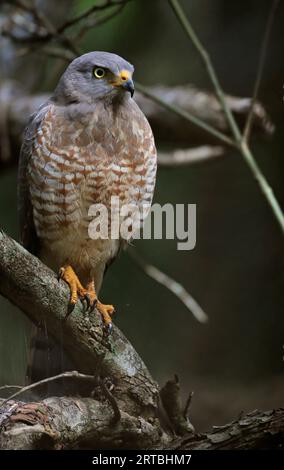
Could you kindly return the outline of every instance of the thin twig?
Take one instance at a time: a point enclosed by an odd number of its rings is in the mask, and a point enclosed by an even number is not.
[[[271,187],[262,173],[260,168],[256,162],[253,155],[247,145],[244,141],[235,119],[227,103],[226,102],[225,95],[221,87],[208,53],[201,43],[194,31],[181,6],[180,5],[179,0],[168,0],[173,10],[181,24],[203,60],[205,66],[228,122],[235,140],[235,145],[236,145],[259,185],[261,190],[265,197],[274,215],[280,226],[283,233],[284,233],[284,215]]]
[[[194,393],[192,390],[189,394],[188,398],[187,399],[185,407],[183,413],[184,418],[187,419],[188,417],[189,411],[192,401]]]
[[[213,85],[217,96],[228,121],[233,134],[237,142],[241,140],[241,134],[231,111],[225,100],[225,95],[222,89],[208,53],[200,41],[187,18],[182,8],[179,3],[179,0],[168,0],[173,10],[179,21],[182,25],[185,31],[200,55]]]
[[[37,49],[33,52],[39,53],[43,53],[48,56],[61,59],[67,62],[71,62],[74,58],[74,54],[70,50],[51,46],[46,46],[41,49]]]
[[[23,387],[19,385],[5,385],[0,387],[0,391],[5,390],[12,389],[10,388],[15,389],[22,389]]]
[[[100,379],[99,382],[99,384],[103,392],[110,404],[112,408],[114,413],[113,420],[113,424],[117,423],[121,418],[121,413],[117,402],[115,398],[111,392],[108,388],[105,382],[105,379]]]
[[[102,16],[104,17],[91,19],[90,20],[84,23],[84,24],[76,35],[76,41],[80,41],[88,29],[92,29],[91,28],[100,26],[108,21],[112,19],[122,12],[122,11],[126,5],[126,3],[121,3],[115,11],[113,11],[107,15]]]
[[[104,10],[113,7],[123,4],[123,5],[131,1],[132,0],[120,0],[114,1],[110,0],[106,0],[103,4],[99,5],[94,5],[82,13],[75,17],[66,21],[65,23],[58,28],[58,33],[61,33],[67,29],[75,25],[96,12]]]
[[[154,266],[148,263],[132,249],[128,249],[127,253],[128,253],[137,266],[147,275],[154,280],[160,284],[163,285],[175,295],[187,308],[199,322],[204,323],[208,321],[208,317],[207,315],[192,296],[188,293],[182,285]]]
[[[62,378],[77,378],[81,380],[82,380],[94,381],[95,380],[94,376],[82,374],[77,371],[68,371],[63,373],[50,377],[44,379],[24,387],[21,387],[21,389],[10,396],[1,403],[1,407],[9,401],[28,391],[36,388],[44,384],[52,382]]]
[[[251,106],[249,111],[244,129],[243,136],[244,141],[248,142],[254,115],[254,106],[256,102],[259,90],[265,62],[269,40],[276,11],[279,4],[279,0],[274,0],[271,6],[270,12],[267,21],[264,35],[261,46],[256,78],[252,97]]]
[[[189,112],[181,108],[167,102],[161,98],[154,94],[150,92],[148,88],[136,82],[135,83],[135,87],[144,95],[160,105],[166,109],[173,112],[196,125],[215,137],[224,142],[228,145],[235,146],[234,141],[224,134],[203,121],[195,116]]]
[[[38,9],[35,2],[34,1],[34,5],[31,11],[32,11],[39,24],[43,26],[49,34],[51,38],[56,39],[56,38],[74,54],[74,56],[82,54],[80,50],[74,42],[70,38],[65,35],[63,31],[59,33],[52,23],[50,21],[47,16],[43,13],[43,11]]]
[[[15,42],[20,44],[25,43],[34,43],[43,44],[48,43],[52,40],[56,40],[62,44],[66,48],[74,54],[74,58],[82,53],[80,50],[70,37],[66,36],[63,31],[58,33],[58,31],[43,12],[43,11],[38,8],[35,2],[29,5],[26,4],[21,1],[17,0],[17,6],[26,11],[32,15],[35,24],[37,28],[36,32],[27,37],[19,37],[16,35],[9,29],[3,31],[1,34],[8,37]],[[41,27],[44,33],[40,31]]]
[[[225,152],[225,148],[221,146],[201,146],[193,148],[185,149],[177,149],[170,152],[158,152],[158,163],[160,167],[172,168],[173,167],[189,165],[195,164],[202,163],[213,160],[218,157],[224,156]]]
[[[30,5],[27,5],[24,1],[20,0],[4,0],[4,3],[8,4],[12,6],[16,6],[16,7],[20,8],[25,11],[30,12]]]

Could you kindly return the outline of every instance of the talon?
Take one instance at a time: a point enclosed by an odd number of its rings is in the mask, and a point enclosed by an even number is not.
[[[112,324],[111,315],[113,315],[115,311],[113,305],[103,304],[99,301],[97,303],[97,308],[101,315],[104,323],[106,327],[109,331],[110,332],[112,328]]]
[[[71,314],[74,309],[75,305],[75,303],[71,302],[69,302],[68,305],[67,309],[67,313],[66,318],[68,318],[70,314]]]
[[[68,305],[67,312],[67,318],[71,314],[79,298],[81,299],[85,297],[87,292],[83,287],[81,283],[76,274],[71,266],[64,266],[66,267],[61,267],[58,274],[59,278],[64,280],[69,286],[70,290],[70,301]]]
[[[83,312],[86,313],[87,313],[88,307],[88,306],[87,302],[85,298],[80,298],[81,304],[82,304]]]
[[[89,300],[89,304],[88,311],[89,314],[93,312],[97,304],[97,295],[95,290],[94,281],[92,281],[88,283],[87,288],[87,295]]]
[[[89,313],[92,313],[95,309],[97,304],[97,300],[96,298],[90,307]]]
[[[90,298],[88,293],[87,293],[82,300],[86,302],[86,307],[85,311],[87,312],[90,308],[91,304]]]
[[[113,325],[111,321],[110,323],[106,324],[104,324],[103,329],[103,335],[106,337],[110,336],[113,328]]]

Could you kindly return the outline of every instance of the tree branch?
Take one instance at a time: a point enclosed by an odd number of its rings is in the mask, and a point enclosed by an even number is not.
[[[5,399],[0,404],[0,449],[35,449],[86,448],[100,449],[105,447],[118,448],[128,448],[219,449],[276,447],[284,435],[284,411],[280,410],[248,415],[224,427],[215,428],[213,432],[203,435],[194,434],[190,437],[172,441],[171,435],[162,430],[158,405],[158,387],[151,377],[144,364],[131,345],[115,326],[110,337],[104,335],[102,322],[99,315],[85,316],[80,305],[76,306],[71,315],[66,318],[69,289],[62,281],[58,281],[54,273],[4,233],[0,231],[0,293],[9,299],[16,305],[37,325],[45,324],[48,331],[55,340],[62,341],[64,349],[79,369],[78,380],[84,373],[83,379],[91,380],[94,375],[94,386],[101,387],[103,397],[95,398],[65,397],[47,398],[39,402],[18,402]],[[179,399],[179,387],[174,387],[174,393],[163,393],[163,402],[167,412],[176,428],[183,433],[192,430]],[[99,368],[99,381],[96,381],[96,372]],[[107,378],[111,385],[110,389],[106,383]]]
[[[104,448],[121,449],[126,448],[184,450],[219,450],[276,449],[282,447],[284,436],[284,410],[280,409],[263,412],[254,411],[224,426],[215,426],[212,431],[205,434],[192,433],[185,437],[166,442],[157,435],[151,424],[142,418],[136,418],[122,411],[120,421],[113,425],[113,412],[107,403],[102,403],[89,398],[64,397],[64,398],[53,397],[46,399],[41,402],[29,403],[10,401],[5,406],[0,408],[0,449],[26,450],[41,449],[100,449]],[[149,437],[154,435],[159,444],[155,446]],[[138,438],[137,434],[137,428],[141,430]]]
[[[50,97],[46,94],[30,95],[16,82],[6,81],[0,87],[0,168],[11,165],[16,163],[23,131],[31,114],[45,101]],[[174,114],[157,103],[138,92],[135,95],[135,99],[149,119],[154,131],[157,140],[168,140],[170,135],[171,141],[189,145],[198,144],[212,143],[210,136],[181,117]],[[206,121],[211,125],[223,132],[228,132],[228,127],[224,115],[218,102],[213,95],[189,86],[168,87],[164,86],[152,86],[150,92],[159,97],[170,105],[174,104]],[[273,131],[273,126],[266,112],[260,103],[254,103],[254,131],[270,135]],[[228,103],[240,125],[244,123],[251,104],[251,99],[226,96]],[[195,154],[187,158],[188,164],[192,163],[203,162],[205,158],[202,150],[192,149]],[[54,47],[48,52],[53,55],[57,55],[59,49]],[[213,149],[214,157],[218,148],[222,152],[220,146]],[[211,149],[208,154],[213,157]]]
[[[240,417],[231,423],[221,426],[214,426],[212,432],[204,434],[190,436],[183,439],[177,440],[167,447],[168,449],[179,450],[249,450],[258,449],[262,450],[267,449],[282,449],[284,438],[284,408],[266,411],[263,412],[256,410]]]
[[[185,149],[177,149],[170,152],[158,152],[158,163],[160,167],[170,168],[180,166],[185,166],[193,164],[197,164],[207,162],[213,160],[226,154],[226,148],[219,146],[200,146],[200,147]]]
[[[145,365],[132,346],[115,326],[111,336],[105,336],[101,318],[98,313],[88,316],[84,314],[82,306],[77,305],[71,315],[66,318],[69,293],[68,288],[63,281],[58,281],[56,275],[36,258],[29,253],[17,243],[0,231],[0,293],[16,305],[38,326],[45,325],[48,332],[59,344],[62,340],[63,348],[78,370],[83,373],[94,375],[99,363],[101,379],[109,378],[114,386],[112,393],[121,411],[125,411],[129,414],[152,422],[151,426],[157,428],[160,423],[157,417],[158,401],[158,387],[151,377]]]
[[[218,139],[222,142],[228,145],[234,145],[233,141],[228,137],[224,134],[209,124],[207,124],[204,120],[200,119],[196,116],[190,112],[179,107],[175,104],[169,103],[164,100],[150,91],[149,89],[145,87],[140,84],[136,84],[137,89],[143,94],[155,102],[169,111],[181,117],[195,125],[208,133],[212,136]]]
[[[208,316],[203,310],[198,303],[186,290],[182,285],[154,266],[148,263],[134,250],[129,248],[127,253],[137,266],[149,277],[165,287],[183,303],[186,307],[192,314],[200,323],[206,323],[208,320]]]
[[[113,419],[114,415],[112,409],[107,401],[102,402],[91,398],[67,397],[52,397],[39,402],[29,403],[10,401],[0,408],[0,450],[11,449],[15,450],[54,449],[70,449],[87,448],[91,449],[112,448],[146,448],[161,440],[160,432],[157,427],[142,417],[136,417],[125,411],[121,412],[120,420],[114,424]]]
[[[223,91],[207,50],[204,48],[195,32],[186,16],[178,0],[168,0],[174,12],[185,31],[188,37],[194,45],[202,60],[206,69],[226,118],[231,132],[234,138],[233,144],[238,148],[244,160],[252,173],[269,205],[271,210],[275,217],[280,227],[283,234],[284,234],[284,214],[272,189],[263,174],[245,140],[241,133],[238,125],[227,102]]]
[[[268,18],[262,43],[260,51],[259,63],[258,66],[255,83],[252,98],[251,107],[249,112],[247,118],[245,126],[243,133],[243,139],[248,142],[253,121],[254,114],[253,112],[254,104],[257,98],[264,67],[267,50],[270,35],[272,28],[274,17],[279,4],[279,0],[273,0]]]

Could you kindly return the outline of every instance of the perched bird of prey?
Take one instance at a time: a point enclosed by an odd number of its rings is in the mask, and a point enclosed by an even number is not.
[[[109,209],[112,196],[116,196],[122,204],[136,205],[141,209],[146,207],[145,216],[150,208],[155,184],[157,159],[153,135],[148,121],[133,99],[134,87],[132,77],[134,69],[132,65],[117,55],[105,52],[90,52],[77,58],[67,67],[50,99],[32,116],[26,130],[20,156],[19,171],[19,189],[18,193],[21,235],[21,240],[24,246],[60,275],[70,286],[70,311],[79,299],[85,299],[91,307],[96,305],[106,326],[110,327],[114,307],[100,302],[97,297],[106,268],[117,255],[123,240],[107,238],[94,239],[89,237],[88,228],[92,217],[88,215],[90,206],[94,204],[103,204]]]

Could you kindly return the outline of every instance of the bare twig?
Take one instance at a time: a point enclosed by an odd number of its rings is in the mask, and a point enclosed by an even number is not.
[[[209,54],[203,46],[193,29],[182,8],[180,5],[179,0],[168,0],[174,12],[202,59],[207,71],[215,90],[217,96],[223,109],[235,140],[235,145],[239,150],[244,159],[251,171],[267,201],[274,215],[278,222],[283,233],[284,233],[284,215],[271,187],[262,173],[260,168],[256,162],[252,153],[244,140],[234,117],[225,99],[225,95],[220,85],[219,81],[212,64]]]
[[[243,140],[248,142],[254,115],[253,111],[256,100],[258,95],[259,89],[264,67],[270,35],[272,28],[273,22],[277,8],[279,4],[279,0],[274,0],[271,6],[270,12],[267,21],[264,36],[262,42],[257,72],[253,93],[252,98],[250,111],[249,111],[246,122],[243,134]]]
[[[5,385],[0,387],[0,391],[4,390],[15,389],[22,389],[23,387],[19,385]]]
[[[192,401],[194,393],[192,390],[189,394],[183,413],[185,420],[188,416],[189,410],[192,403]]]
[[[231,139],[221,132],[211,126],[211,125],[207,124],[202,120],[198,118],[189,112],[181,108],[169,103],[165,101],[161,98],[154,94],[147,88],[140,84],[136,83],[136,87],[142,94],[151,99],[166,109],[173,112],[178,115],[189,121],[206,131],[210,134],[222,141],[228,145],[234,146],[235,145],[232,139]]]
[[[188,293],[182,285],[154,266],[146,262],[142,257],[138,255],[134,249],[128,249],[128,253],[131,257],[137,266],[146,274],[160,284],[163,285],[175,295],[188,309],[199,322],[204,323],[209,319],[207,315],[192,296]]]
[[[113,410],[114,414],[113,420],[113,424],[117,423],[121,418],[121,413],[117,402],[115,398],[111,392],[108,388],[105,382],[105,379],[100,379],[99,382],[99,384],[105,396],[109,402]]]
[[[160,167],[172,168],[172,167],[189,165],[194,164],[202,163],[213,160],[218,157],[225,155],[225,148],[220,146],[201,146],[196,148],[184,149],[177,149],[171,152],[158,152],[158,163]]]
[[[21,395],[26,392],[39,387],[40,386],[57,380],[63,378],[76,378],[82,380],[94,381],[95,380],[94,376],[90,375],[82,374],[77,371],[68,371],[54,376],[43,379],[37,382],[31,384],[27,386],[22,387],[16,392],[8,397],[8,398],[1,402],[1,407],[3,406],[9,401]],[[13,387],[17,387],[18,389],[18,386],[11,386]],[[3,388],[1,387],[0,391]]]
[[[97,27],[112,19],[122,12],[122,11],[126,5],[126,1],[124,4],[124,2],[119,5],[118,4],[118,8],[110,13],[99,18],[96,17],[85,22],[84,24],[76,35],[76,41],[80,41],[88,29],[90,29],[94,27]]]
[[[20,8],[25,11],[30,12],[30,5],[26,4],[23,0],[4,0],[4,3],[9,4],[12,6],[16,6],[16,7]]]
[[[132,0],[115,0],[117,1],[110,0],[106,0],[103,4],[99,5],[94,5],[89,8],[82,13],[75,17],[66,21],[65,23],[58,28],[58,33],[61,33],[67,29],[75,25],[94,14],[96,12],[104,10],[113,7],[121,5],[125,5],[127,3],[131,1]]]
[[[217,76],[213,67],[210,56],[201,43],[198,37],[192,27],[180,5],[179,0],[168,0],[175,14],[182,25],[188,36],[197,50],[201,57],[216,92],[218,98],[226,116],[231,128],[233,134],[237,142],[241,140],[241,134],[236,123],[234,119],[231,111],[225,100],[225,95],[222,89]]]

